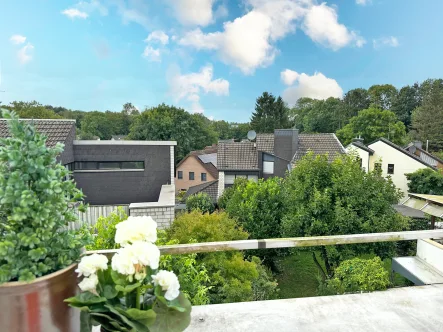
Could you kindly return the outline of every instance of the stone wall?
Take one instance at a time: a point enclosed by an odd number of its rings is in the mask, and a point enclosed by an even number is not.
[[[174,206],[166,206],[162,207],[158,206],[156,207],[139,207],[130,209],[130,216],[151,216],[157,223],[159,229],[164,229],[170,227],[174,219]]]

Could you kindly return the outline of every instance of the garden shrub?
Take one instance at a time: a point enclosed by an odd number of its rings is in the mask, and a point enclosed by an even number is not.
[[[127,219],[128,217],[123,208],[118,206],[117,210],[113,211],[110,215],[106,217],[100,216],[97,221],[95,226],[91,228],[96,230],[96,235],[95,235],[93,243],[86,248],[89,250],[114,249],[119,247],[114,241],[116,230],[116,225],[121,222]]]
[[[335,270],[334,277],[326,281],[319,290],[320,295],[327,295],[361,292],[369,292],[387,289],[390,284],[388,271],[384,267],[381,258],[377,256],[371,259],[354,258],[352,259],[343,261]]]
[[[210,213],[214,212],[215,208],[215,206],[211,198],[208,194],[204,193],[200,193],[189,196],[186,200],[186,208],[188,212],[196,210],[200,211],[202,213]]]

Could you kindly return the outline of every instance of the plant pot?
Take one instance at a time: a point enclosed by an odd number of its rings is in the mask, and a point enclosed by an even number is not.
[[[0,331],[23,332],[78,332],[80,328],[79,310],[69,307],[63,300],[75,295],[77,286],[77,278],[74,270],[78,264],[73,264],[66,268],[39,278],[29,283],[23,282],[11,282],[0,285]]]

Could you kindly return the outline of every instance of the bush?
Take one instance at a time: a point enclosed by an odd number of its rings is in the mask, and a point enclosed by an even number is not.
[[[202,213],[210,213],[214,212],[215,208],[211,198],[208,194],[204,193],[200,193],[193,195],[189,196],[186,200],[186,208],[188,212],[196,210],[200,211]]]
[[[225,188],[222,195],[219,198],[217,204],[220,210],[221,209],[226,209],[228,203],[232,197],[237,188],[246,186],[248,180],[243,178],[237,178],[234,182],[233,186],[231,187]]]
[[[273,282],[271,276],[263,266],[258,258],[254,258],[250,261],[246,260],[242,252],[236,251],[208,253],[197,255],[197,262],[201,262],[206,267],[212,286],[209,291],[210,303],[225,303],[275,298],[277,291],[277,284]],[[216,212],[212,214],[202,214],[196,211],[179,215],[167,233],[169,239],[175,239],[182,243],[223,241],[248,239],[248,234],[239,227],[236,222],[223,212]]]
[[[51,148],[46,146],[46,137],[38,133],[33,126],[27,122],[19,121],[14,113],[5,111],[2,115],[8,119],[8,126],[11,137],[0,139],[0,210],[4,220],[0,225],[0,283],[11,281],[30,281],[36,278],[62,269],[76,262],[87,240],[80,232],[68,230],[68,222],[78,221],[73,207],[83,200],[83,193],[77,189],[73,180],[66,180],[70,172],[55,159],[63,150],[63,144],[58,144]]]
[[[443,195],[443,174],[441,170],[435,171],[429,168],[424,168],[426,169],[421,169],[414,172],[406,174],[406,176],[409,182],[408,183],[409,192],[414,193],[422,194]]]
[[[114,249],[119,247],[114,241],[116,230],[116,225],[121,222],[127,219],[128,217],[122,207],[118,207],[117,210],[112,212],[109,216],[105,217],[99,217],[95,225],[96,235],[92,244],[85,247],[89,250]]]
[[[366,259],[356,258],[344,261],[337,267],[333,278],[326,281],[319,290],[320,295],[327,295],[360,292],[369,292],[387,289],[390,284],[388,271],[384,268],[380,257],[375,257],[371,259]]]

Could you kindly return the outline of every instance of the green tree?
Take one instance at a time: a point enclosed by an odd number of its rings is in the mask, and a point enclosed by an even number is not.
[[[288,113],[288,109],[286,105],[280,96],[277,98],[268,92],[264,92],[261,96],[257,98],[256,103],[255,110],[252,115],[251,120],[251,128],[259,133],[273,133],[275,129],[281,129],[288,128],[289,124]]]
[[[284,236],[295,237],[352,234],[397,231],[407,230],[409,221],[396,212],[392,205],[398,201],[403,194],[394,185],[390,178],[386,179],[376,172],[367,173],[361,169],[354,156],[346,155],[341,156],[330,163],[325,155],[315,156],[310,152],[286,178],[284,185],[284,193],[286,209],[282,224]],[[356,256],[360,254],[373,252],[382,258],[391,257],[395,252],[396,244],[388,243],[377,243],[340,246],[324,246],[320,249],[322,258],[325,262],[326,271],[323,276],[331,276],[335,267],[342,261]],[[320,270],[323,271],[314,253],[313,258]]]
[[[13,101],[7,106],[2,106],[5,108],[14,111],[20,118],[37,119],[59,119],[62,117],[58,115],[53,111],[47,108],[36,101],[28,102],[17,101]]]
[[[432,151],[436,151],[443,150],[443,80],[428,80],[423,83],[421,87],[422,104],[412,112],[412,122],[413,136],[417,139],[424,141],[429,140],[429,149]]]
[[[277,290],[277,284],[272,279],[265,269],[262,268],[260,260],[256,258],[251,261],[246,260],[242,252],[238,251],[221,252],[200,254],[197,257],[197,261],[203,264],[206,268],[211,281],[210,298],[210,303],[223,303],[269,299],[275,298]],[[201,214],[198,210],[193,212],[182,214],[178,216],[167,233],[169,239],[176,239],[179,243],[206,242],[237,240],[248,239],[248,234],[239,227],[235,220],[231,219],[226,213]]]
[[[128,138],[136,140],[172,140],[177,141],[176,154],[176,161],[179,161],[191,151],[203,149],[205,146],[213,144],[217,141],[216,133],[205,124],[204,115],[193,115],[180,108],[162,104],[144,111],[134,120]]]
[[[386,290],[390,284],[388,271],[384,267],[380,257],[375,257],[370,259],[353,258],[353,259],[343,261],[336,269],[335,272],[334,277],[326,281],[320,288],[320,295],[335,295],[347,293],[364,292],[369,292],[382,290]]]
[[[229,139],[233,138],[230,124],[226,121],[222,120],[218,121],[212,121],[211,123],[211,127],[213,131],[217,133],[218,139]]]
[[[129,116],[134,115],[139,115],[140,113],[137,108],[132,103],[128,102],[123,105],[123,108],[122,113]]]
[[[366,144],[370,143],[375,140],[382,137],[386,138],[396,144],[403,144],[406,134],[405,124],[398,120],[396,116],[393,112],[372,107],[370,108],[359,112],[358,116],[351,118],[349,123],[337,132],[337,135],[344,145],[351,143],[353,138],[361,136],[364,140]]]
[[[362,88],[358,88],[350,90],[344,95],[343,100],[344,107],[346,108],[346,114],[348,118],[355,116],[357,116],[359,111],[369,108],[371,101],[369,94],[367,90]]]
[[[106,113],[97,111],[88,112],[84,117],[81,123],[82,132],[86,135],[86,134],[96,136],[102,139],[106,140],[110,140],[115,131],[113,127],[114,125],[106,115]]]
[[[375,107],[386,110],[389,110],[398,92],[394,86],[390,84],[386,84],[382,85],[374,85],[369,88],[368,92],[370,96],[371,102]]]
[[[247,137],[247,133],[251,130],[251,127],[249,123],[230,123],[231,136],[233,136],[229,138],[232,138],[237,141],[241,140]]]
[[[214,212],[215,208],[214,203],[213,203],[211,198],[208,194],[204,193],[200,193],[189,196],[186,200],[186,208],[188,212],[190,212],[196,210],[201,212],[202,213],[210,213]]]
[[[424,194],[439,195],[443,195],[443,173],[441,170],[435,171],[429,168],[424,168],[426,169],[421,169],[414,172],[406,174],[406,176],[409,182],[408,183],[409,192],[413,193]]]
[[[397,96],[393,100],[392,105],[390,110],[396,114],[397,118],[401,121],[408,127],[410,126],[411,122],[411,118],[413,110],[420,105],[419,88],[418,84],[414,84],[413,86],[406,86],[401,88]]]

